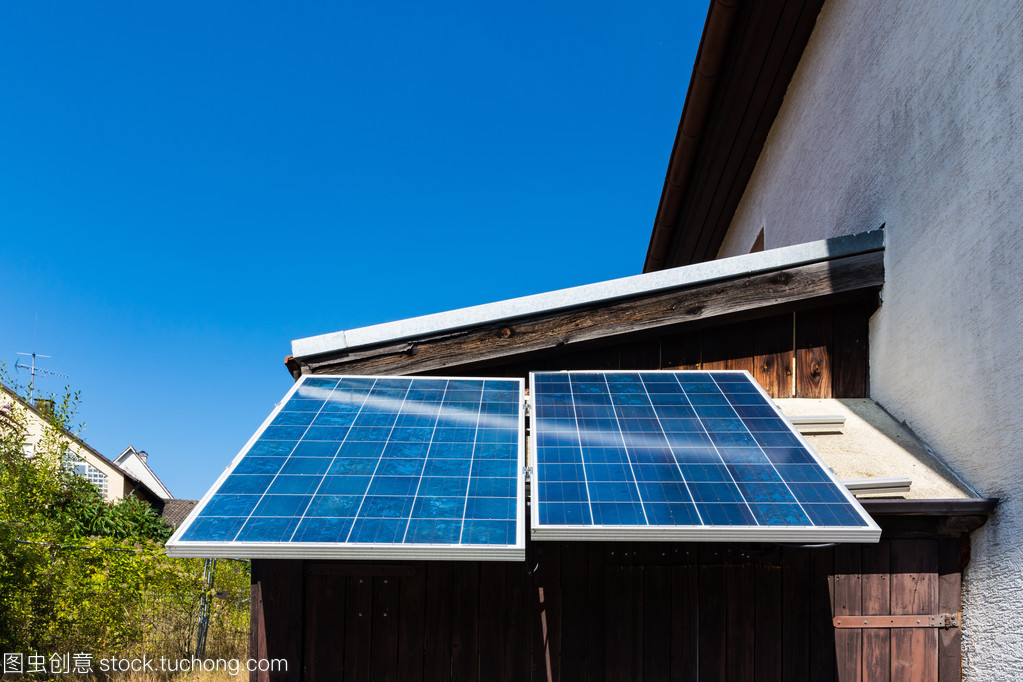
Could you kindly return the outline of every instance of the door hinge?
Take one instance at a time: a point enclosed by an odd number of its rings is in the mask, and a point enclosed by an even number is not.
[[[849,615],[835,617],[833,621],[834,627],[839,629],[856,628],[940,628],[947,629],[960,627],[961,619],[961,613],[946,613],[934,615],[884,615],[862,616]]]

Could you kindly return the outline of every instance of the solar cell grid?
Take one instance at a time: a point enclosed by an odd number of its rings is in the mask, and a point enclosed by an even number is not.
[[[517,558],[524,555],[522,411],[521,380],[378,377],[305,377],[225,474],[167,546],[179,555],[216,552],[218,556],[444,556],[474,558]]]
[[[565,372],[532,374],[535,481],[532,527],[536,539],[648,539],[667,538],[725,540],[778,538],[876,540],[880,531],[773,406],[748,372]]]

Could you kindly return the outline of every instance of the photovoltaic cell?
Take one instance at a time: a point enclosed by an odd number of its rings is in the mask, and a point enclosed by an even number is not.
[[[881,531],[777,409],[753,378],[746,371],[548,372],[531,374],[533,491],[532,530],[533,539],[664,539],[740,541],[877,541]]]
[[[508,379],[305,376],[299,382],[168,543],[168,553],[175,556],[216,556],[338,558],[433,558],[524,559],[524,510],[522,380]]]

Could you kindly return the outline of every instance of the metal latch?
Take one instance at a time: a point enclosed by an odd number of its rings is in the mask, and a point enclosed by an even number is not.
[[[945,613],[934,615],[906,615],[840,616],[833,619],[834,627],[840,629],[849,629],[862,628],[866,629],[881,628],[938,628],[947,629],[960,627],[961,619],[961,613]]]

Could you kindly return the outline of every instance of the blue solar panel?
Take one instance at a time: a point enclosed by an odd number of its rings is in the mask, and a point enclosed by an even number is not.
[[[509,559],[524,558],[524,510],[522,380],[510,379],[305,376],[298,383],[203,500],[199,507],[167,544],[171,555],[192,556]]]
[[[531,374],[533,483],[532,530],[533,539],[632,539],[876,541],[881,532],[848,491],[839,483],[746,371],[681,372],[653,371],[649,372],[548,372]]]

